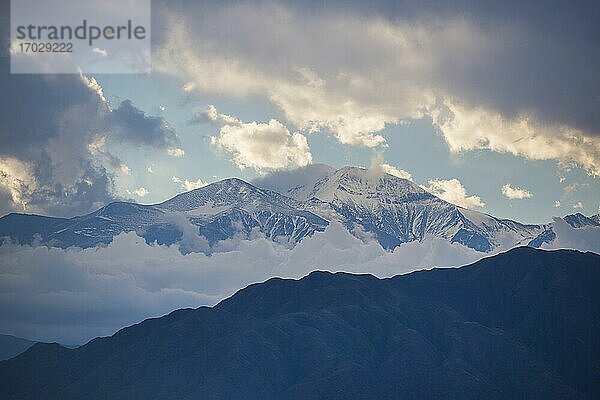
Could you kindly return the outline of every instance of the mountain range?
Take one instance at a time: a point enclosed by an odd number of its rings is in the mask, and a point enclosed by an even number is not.
[[[273,278],[261,284],[253,284],[211,308],[184,309],[123,329],[110,337],[94,339],[78,349],[68,349],[56,344],[36,344],[15,358],[0,363],[0,399],[73,399],[90,398],[125,399],[350,399],[600,399],[600,291],[600,255],[569,250],[545,251],[522,246],[462,268],[436,269],[381,279],[368,275],[315,272],[299,280]]]
[[[294,245],[306,237],[325,230],[331,221],[339,222],[359,238],[365,235],[373,236],[385,249],[393,249],[400,244],[422,239],[431,235],[483,252],[498,251],[524,245],[538,247],[555,239],[552,223],[538,225],[521,223],[507,219],[496,218],[481,212],[466,209],[438,198],[411,181],[381,172],[355,167],[346,167],[336,170],[322,165],[310,166],[301,177],[276,185],[261,179],[254,185],[235,178],[227,179],[181,194],[159,204],[145,205],[128,202],[113,202],[90,214],[69,218],[57,218],[35,215],[13,213],[0,218],[0,236],[22,244],[41,244],[64,248],[74,246],[84,248],[110,243],[115,236],[123,232],[135,231],[149,243],[168,244],[179,243],[182,252],[198,251],[209,252],[217,242],[237,237],[247,238],[260,234],[278,242]],[[587,217],[576,213],[563,219],[573,227],[600,226],[600,216]],[[185,235],[191,233],[206,238],[207,245],[200,248],[186,245]]]
[[[36,342],[21,338],[16,337],[11,335],[0,334],[0,360],[6,360],[11,358],[23,352],[36,343]]]

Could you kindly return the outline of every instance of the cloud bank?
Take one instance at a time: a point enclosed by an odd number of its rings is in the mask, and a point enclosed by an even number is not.
[[[7,245],[0,246],[0,332],[34,339],[78,343],[99,335],[108,335],[123,327],[149,317],[165,314],[177,308],[212,305],[250,283],[263,281],[274,276],[299,278],[316,269],[335,271],[366,272],[382,276],[389,276],[434,266],[458,266],[481,258],[481,253],[434,237],[400,246],[393,253],[383,250],[377,242],[365,237],[362,242],[340,225],[332,223],[325,232],[316,234],[291,249],[262,237],[251,240],[234,239],[218,245],[221,251],[208,256],[202,253],[181,254],[178,246],[150,246],[134,233],[120,234],[109,246],[82,250],[73,248],[65,250],[53,248]],[[189,251],[209,244],[191,230],[184,244]]]
[[[225,95],[241,98],[262,98],[274,104],[280,111],[284,122],[306,132],[326,131],[341,143],[372,148],[386,147],[386,141],[381,132],[388,125],[412,118],[430,118],[453,152],[487,149],[537,160],[555,160],[564,166],[579,165],[593,175],[598,175],[600,166],[600,118],[597,114],[600,56],[596,50],[594,17],[600,17],[599,7],[592,5],[575,7],[559,4],[503,2],[492,7],[486,2],[424,2],[416,3],[376,1],[371,8],[352,2],[344,7],[304,2],[293,5],[276,2],[246,2],[240,3],[204,2],[196,4],[182,0],[177,2],[157,2],[154,8],[164,29],[156,40],[153,62],[157,71],[178,77],[186,82],[184,91]]]
[[[38,340],[80,343],[99,335],[109,335],[121,328],[149,317],[162,315],[178,308],[213,305],[251,283],[264,281],[272,277],[299,278],[314,270],[342,271],[374,274],[382,278],[426,268],[461,266],[481,259],[485,255],[465,247],[434,237],[401,245],[392,252],[386,251],[369,235],[351,235],[341,224],[331,223],[325,231],[305,239],[293,248],[272,241],[257,233],[248,239],[238,237],[218,243],[209,249],[208,241],[197,234],[186,218],[173,215],[173,221],[184,230],[184,236],[180,246],[149,245],[133,232],[119,234],[109,246],[86,249],[70,249],[24,246],[7,243],[0,247],[0,332]],[[557,237],[553,243],[544,245],[545,249],[567,248],[600,253],[600,228],[587,226],[575,229],[558,217],[554,224]],[[210,256],[196,251],[206,251]]]

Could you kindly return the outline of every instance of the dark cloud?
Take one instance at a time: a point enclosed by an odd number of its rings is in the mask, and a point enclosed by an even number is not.
[[[446,20],[459,17],[472,21],[497,40],[498,46],[493,53],[475,63],[465,64],[461,59],[464,55],[458,54],[446,64],[444,74],[439,76],[439,84],[475,105],[482,105],[496,109],[506,116],[514,116],[523,111],[532,112],[545,122],[565,124],[582,130],[589,134],[600,135],[600,37],[600,3],[592,1],[525,1],[467,0],[435,1],[373,1],[368,3],[357,1],[344,2],[344,11],[339,4],[324,6],[320,1],[308,2],[309,9],[315,10],[324,7],[335,12],[356,12],[381,16],[392,21],[413,20]]]
[[[174,130],[168,126],[167,122],[161,117],[147,115],[142,111],[136,108],[130,100],[123,100],[117,109],[112,110],[112,116],[114,123],[115,130],[121,134],[121,139],[130,142],[160,148],[164,148],[176,144],[178,140]]]
[[[497,45],[475,57],[459,52],[444,55],[443,69],[428,77],[427,85],[445,90],[471,106],[480,106],[498,111],[505,117],[512,117],[525,112],[539,119],[541,123],[562,124],[581,130],[587,135],[600,136],[600,29],[600,2],[588,1],[519,1],[475,0],[425,1],[389,0],[326,2],[319,0],[306,0],[297,2],[279,2],[283,9],[293,10],[296,16],[307,21],[329,16],[349,16],[359,18],[380,18],[394,24],[399,23],[435,25],[449,21],[466,21],[488,35]],[[315,51],[301,47],[286,50],[286,31],[276,33],[282,39],[270,44],[271,37],[260,37],[261,27],[257,26],[257,37],[244,33],[244,27],[252,23],[252,14],[247,16],[249,22],[235,21],[225,30],[211,24],[211,18],[224,8],[244,5],[253,5],[249,9],[263,10],[266,6],[263,2],[210,1],[200,3],[189,0],[154,2],[153,23],[155,44],[159,43],[170,22],[164,15],[193,15],[198,30],[218,42],[228,43],[236,40],[270,63],[276,59],[277,50],[283,53]],[[326,53],[333,54],[337,65],[343,67],[348,54],[344,53],[345,49],[328,48]],[[374,58],[365,49],[364,61],[376,67],[381,60]],[[314,48],[328,42],[326,37],[322,43],[313,43]]]
[[[93,78],[71,74],[52,75],[34,74],[11,74],[8,53],[9,23],[8,2],[2,1],[0,5],[0,17],[2,37],[0,47],[0,215],[13,211],[28,211],[60,216],[69,216],[88,212],[117,198],[114,188],[115,172],[123,166],[122,161],[105,147],[112,142],[122,142],[162,149],[178,141],[175,133],[162,118],[149,116],[137,108],[128,100],[123,101],[114,111],[105,99],[100,87]]]

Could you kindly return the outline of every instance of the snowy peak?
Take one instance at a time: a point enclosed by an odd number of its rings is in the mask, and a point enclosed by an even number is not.
[[[259,209],[278,209],[283,208],[288,209],[293,205],[291,199],[286,198],[278,193],[256,187],[238,178],[231,178],[212,183],[204,187],[180,194],[156,206],[162,209],[170,211],[188,212],[195,211],[200,214],[214,214],[221,211],[233,208],[239,208],[251,211]]]
[[[283,170],[260,177],[252,181],[255,186],[272,191],[277,192],[297,200],[304,201],[310,199],[310,195],[316,183],[336,172],[333,167],[323,164],[312,164],[292,170]]]
[[[384,203],[402,201],[410,201],[419,198],[432,198],[433,196],[412,182],[386,173],[379,173],[372,170],[356,167],[344,167],[318,182],[313,189],[310,196],[326,202],[332,202],[336,200],[343,201],[366,202],[371,203],[381,201]]]
[[[580,213],[568,215],[562,218],[570,225],[574,228],[578,228],[586,226],[600,226],[600,222],[599,215],[596,215],[588,217]]]
[[[292,171],[279,172],[256,181],[254,185],[237,178],[226,179],[176,196],[162,203],[149,205],[120,202],[112,203],[90,214],[69,219],[61,219],[23,215],[10,215],[0,218],[0,237],[7,236],[21,243],[39,242],[61,247],[88,247],[109,243],[118,233],[134,231],[143,236],[148,243],[170,244],[182,242],[184,233],[191,229],[208,240],[211,245],[233,238],[254,237],[257,231],[269,238],[292,245],[313,234],[324,230],[331,221],[339,222],[351,232],[362,237],[366,231],[386,249],[392,249],[404,243],[423,240],[430,235],[457,243],[481,252],[504,250],[521,245],[537,247],[556,238],[552,225],[527,225],[459,207],[436,197],[411,181],[371,169],[346,167],[336,170],[324,165],[315,165]],[[572,214],[563,219],[573,227],[600,226],[599,216],[587,217],[581,214]],[[184,251],[197,251],[192,247]]]

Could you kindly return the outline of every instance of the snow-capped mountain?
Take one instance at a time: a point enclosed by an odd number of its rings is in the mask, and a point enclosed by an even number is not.
[[[303,209],[297,201],[274,192],[258,188],[239,179],[227,179],[176,196],[162,203],[153,205],[142,205],[124,202],[113,202],[90,214],[68,219],[19,214],[10,214],[0,219],[0,237],[8,237],[23,244],[42,243],[64,248],[74,246],[85,248],[110,243],[113,237],[122,232],[134,231],[146,239],[147,243],[171,244],[179,242],[190,227],[207,239],[210,244],[239,235],[246,238],[254,231],[259,231],[268,238],[293,244],[316,231],[323,231],[328,223],[325,219]]]
[[[237,237],[245,238],[262,235],[276,241],[293,245],[316,232],[325,230],[330,221],[337,221],[358,237],[375,237],[384,248],[392,249],[403,243],[424,239],[429,234],[484,252],[507,249],[519,245],[539,246],[555,239],[552,224],[528,225],[505,219],[499,219],[484,213],[465,209],[442,200],[410,181],[370,169],[347,167],[335,170],[330,167],[317,165],[308,168],[301,174],[291,175],[277,181],[264,179],[255,182],[263,188],[234,178],[223,180],[176,196],[162,203],[151,205],[143,205],[125,202],[114,202],[90,214],[67,219],[23,214],[11,214],[0,218],[0,237],[6,237],[23,244],[44,244],[63,248],[74,246],[85,248],[110,243],[113,237],[123,232],[135,231],[149,243],[170,244],[178,243],[183,244],[185,235],[191,232],[203,236],[210,247],[220,241]],[[576,214],[564,218],[571,226],[598,225],[598,216],[590,217]],[[204,249],[187,249],[182,245],[182,251],[211,251]]]
[[[480,212],[468,210],[445,201],[426,191],[411,181],[371,169],[365,169],[354,167],[343,167],[315,183],[309,182],[304,186],[295,186],[286,192],[300,201],[308,202],[310,210],[329,219],[334,219],[342,223],[351,231],[358,229],[373,234],[384,248],[392,249],[402,243],[423,239],[427,234],[444,238],[452,242],[457,242],[479,251],[486,252],[498,248],[505,249],[518,245],[525,245],[549,229],[549,225],[525,225],[513,221],[498,219]]]

